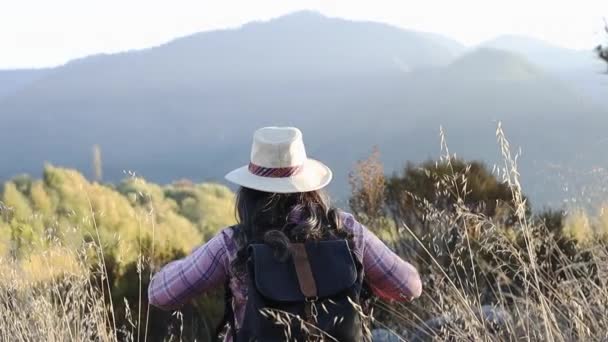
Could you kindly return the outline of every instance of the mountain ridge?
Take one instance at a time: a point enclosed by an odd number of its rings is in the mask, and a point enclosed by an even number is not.
[[[576,159],[578,150],[592,150],[606,123],[606,111],[586,102],[551,74],[516,53],[493,49],[455,51],[423,34],[410,32],[384,24],[373,24],[301,14],[294,23],[293,17],[247,25],[240,28],[192,35],[154,48],[80,60],[55,69],[43,78],[0,100],[0,116],[4,117],[0,131],[0,178],[24,172],[36,173],[44,161],[84,170],[90,169],[91,147],[99,143],[104,155],[104,172],[110,181],[122,178],[125,170],[133,170],[157,182],[167,183],[180,178],[221,181],[225,171],[247,162],[251,131],[263,125],[295,125],[304,131],[310,156],[326,161],[335,171],[336,180],[330,189],[342,198],[348,190],[347,178],[352,166],[375,145],[380,146],[389,173],[398,170],[406,160],[420,161],[439,154],[438,126],[442,125],[451,137],[452,150],[467,158],[497,162],[498,151],[493,144],[496,121],[503,121],[506,127],[519,127],[513,131],[513,145],[527,148],[529,160],[523,162],[524,173],[531,170],[533,163],[565,163],[575,160],[583,166],[596,161]],[[573,132],[577,138],[568,143],[559,137]],[[537,198],[555,199],[556,195],[541,194]],[[540,179],[532,177],[525,183],[534,184]]]

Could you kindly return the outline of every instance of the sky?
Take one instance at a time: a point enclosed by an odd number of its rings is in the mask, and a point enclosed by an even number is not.
[[[292,12],[305,9],[318,11],[328,16],[384,22],[406,29],[439,33],[471,46],[504,34],[519,34],[541,39],[560,46],[577,49],[588,49],[608,40],[603,34],[603,18],[608,16],[608,0],[416,0],[365,0],[217,0],[211,1],[199,0],[0,0],[0,69],[58,66],[73,59],[99,53],[111,53],[160,45],[175,38],[203,31],[237,27],[251,21],[267,20]]]

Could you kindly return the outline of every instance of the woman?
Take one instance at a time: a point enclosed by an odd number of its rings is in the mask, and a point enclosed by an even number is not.
[[[363,279],[375,295],[386,300],[406,301],[418,297],[421,293],[421,281],[417,271],[412,265],[402,260],[365,227],[358,223],[353,216],[331,207],[321,190],[332,180],[331,170],[320,162],[307,158],[300,130],[292,127],[266,127],[255,131],[250,163],[227,174],[226,179],[241,186],[237,195],[236,208],[239,225],[223,229],[218,234],[187,257],[170,263],[154,275],[149,287],[149,301],[151,305],[168,310],[175,309],[196,296],[227,283],[232,294],[232,306],[237,331],[243,324],[247,302],[248,246],[254,243],[263,243],[287,254],[289,243],[337,239],[347,239],[355,257],[362,267]]]

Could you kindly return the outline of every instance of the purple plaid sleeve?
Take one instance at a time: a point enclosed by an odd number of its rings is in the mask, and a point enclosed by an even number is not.
[[[224,283],[228,275],[229,265],[225,239],[232,237],[227,236],[227,230],[223,230],[209,241],[195,250],[189,255],[182,259],[174,261],[166,265],[154,275],[148,288],[148,298],[151,305],[167,310],[176,309],[197,295],[214,288]]]
[[[343,219],[346,228],[353,231],[356,250],[356,254],[361,258],[365,274],[365,278],[375,294],[384,299],[389,300],[409,300],[420,296],[422,289],[421,279],[418,272],[413,265],[403,260],[393,252],[376,236],[364,226],[355,220],[351,214],[344,214]]]

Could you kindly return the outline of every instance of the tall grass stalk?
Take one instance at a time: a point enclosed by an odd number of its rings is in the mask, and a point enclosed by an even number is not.
[[[430,229],[422,232],[397,218],[373,220],[373,225],[387,225],[391,244],[405,259],[418,265],[424,284],[424,292],[421,298],[406,304],[378,302],[375,307],[377,327],[395,332],[402,341],[450,340],[503,341],[608,341],[608,246],[606,239],[608,220],[603,212],[597,219],[578,214],[585,219],[569,219],[567,231],[552,231],[546,223],[532,216],[520,182],[517,160],[500,124],[495,133],[503,163],[498,172],[511,191],[513,200],[505,205],[515,218],[511,223],[473,211],[466,203],[470,184],[465,174],[459,174],[452,168],[452,176],[437,180],[437,191],[448,191],[458,199],[451,210],[437,207],[422,198],[417,198],[419,207],[424,208]],[[136,311],[125,303],[128,327],[119,326],[105,250],[102,241],[98,218],[88,193],[86,195],[93,236],[86,236],[79,249],[75,249],[53,240],[42,243],[47,248],[36,257],[20,260],[9,253],[0,262],[0,341],[145,341],[149,340],[150,308],[145,302],[144,271],[155,267],[156,209],[148,197],[148,213],[138,218],[139,249],[137,258],[138,300]],[[452,161],[444,131],[440,129],[442,161],[451,167]],[[143,231],[152,228],[150,249],[144,248]],[[173,340],[187,340],[182,325]],[[276,312],[266,312],[285,322],[292,318]],[[383,188],[373,193],[368,199],[382,200]],[[0,214],[5,215],[8,209],[0,202]],[[377,213],[381,207],[376,204],[367,206]],[[184,320],[180,312],[174,314],[178,320]],[[373,183],[383,187],[375,176]]]
[[[495,218],[485,216],[466,206],[467,180],[452,169],[452,176],[438,180],[437,188],[458,195],[453,210],[439,209],[420,198],[419,205],[427,210],[425,217],[431,221],[431,231],[421,232],[398,220],[400,236],[396,238],[396,248],[402,256],[418,265],[424,282],[424,294],[419,300],[405,304],[378,303],[376,308],[385,325],[400,333],[400,338],[410,341],[433,340],[526,341],[598,341],[608,339],[608,288],[606,284],[608,247],[601,233],[597,231],[583,241],[572,240],[560,232],[550,231],[544,223],[530,215],[527,200],[523,193],[517,166],[518,155],[512,154],[510,145],[500,123],[495,134],[503,161],[500,174],[511,190],[513,201],[509,204],[517,220],[508,225]],[[444,133],[441,128],[442,162],[451,165],[451,158]]]

